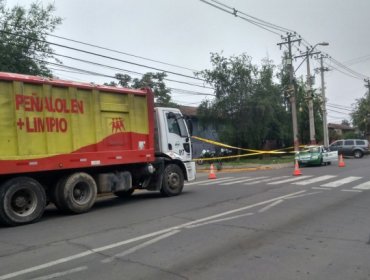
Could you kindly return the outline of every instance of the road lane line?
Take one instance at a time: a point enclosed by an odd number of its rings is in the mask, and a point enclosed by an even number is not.
[[[354,181],[361,179],[363,177],[350,176],[345,178],[335,181],[325,184],[319,186],[324,187],[328,187],[335,188],[345,184],[347,184]]]
[[[307,176],[302,176],[296,177],[289,179],[277,181],[271,182],[267,184],[269,185],[275,185],[284,183],[288,183],[300,180],[302,180],[312,177],[312,175],[305,175]]]
[[[65,271],[59,272],[52,274],[30,279],[31,280],[46,280],[53,279],[59,277],[68,275],[74,273],[86,270],[89,268],[86,266],[82,266],[80,267],[79,267]]]
[[[324,175],[326,176],[321,176],[317,177],[307,180],[293,183],[293,184],[300,185],[306,185],[314,183],[323,181],[337,177],[336,175]]]
[[[284,201],[285,200],[279,200],[277,201],[276,201],[272,203],[271,204],[266,206],[258,211],[260,213],[262,213],[270,209],[275,206],[276,206]]]
[[[185,227],[188,228],[194,228],[210,224],[218,223],[221,222],[235,219],[247,216],[250,216],[254,214],[252,213],[245,213],[247,214],[242,214],[226,218],[214,220],[207,222],[192,225]]]
[[[4,280],[12,278],[32,272],[40,270],[78,259],[100,252],[115,248],[141,240],[146,239],[170,232],[172,231],[181,229],[191,225],[206,221],[225,216],[263,205],[271,203],[275,201],[283,199],[300,194],[307,191],[304,190],[277,197],[267,200],[250,205],[235,209],[219,213],[214,215],[199,219],[176,226],[154,232],[133,238],[93,249],[88,250],[77,254],[62,258],[39,265],[24,269],[14,272],[0,276],[0,280]]]
[[[317,194],[322,192],[318,191],[316,192],[308,193],[299,195],[291,196],[285,199],[301,198],[299,197],[302,197],[312,195]]]
[[[369,190],[370,188],[370,181],[363,183],[358,185],[353,188],[353,189],[364,190]]]
[[[340,191],[347,192],[352,192],[361,193],[362,191],[363,190],[359,190],[347,189],[343,189]]]
[[[121,253],[117,254],[112,257],[107,258],[101,261],[103,263],[108,263],[113,261],[118,258],[121,258],[130,254],[134,253],[139,250],[146,247],[151,245],[164,239],[174,235],[180,232],[180,230],[175,230],[150,240],[126,250]]]

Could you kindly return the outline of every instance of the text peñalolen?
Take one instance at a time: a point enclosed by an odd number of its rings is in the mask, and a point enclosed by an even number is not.
[[[16,111],[22,110],[26,112],[44,112],[68,114],[84,114],[84,104],[82,100],[74,99],[68,99],[49,97],[40,97],[35,94],[31,95],[26,95],[16,94],[15,99]],[[68,129],[68,123],[66,117],[59,117],[49,116],[47,117],[30,117],[18,118],[17,125],[20,130],[24,130],[29,133],[52,132],[66,132]]]

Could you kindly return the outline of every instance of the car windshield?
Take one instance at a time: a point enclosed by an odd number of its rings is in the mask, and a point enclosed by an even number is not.
[[[310,153],[318,153],[319,151],[319,147],[310,147],[309,150]]]

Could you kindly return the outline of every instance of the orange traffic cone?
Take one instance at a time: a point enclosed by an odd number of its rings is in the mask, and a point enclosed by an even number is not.
[[[344,162],[342,154],[340,154],[338,166],[341,167],[345,167],[345,162]]]
[[[295,164],[294,169],[293,176],[297,176],[302,175],[301,171],[300,171],[298,162],[299,161],[295,160]]]
[[[209,179],[215,179],[217,178],[215,172],[215,170],[213,164],[211,164],[210,167],[210,172],[208,178]]]

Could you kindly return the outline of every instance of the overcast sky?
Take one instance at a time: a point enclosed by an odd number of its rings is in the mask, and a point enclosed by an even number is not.
[[[276,64],[280,64],[283,52],[276,44],[282,40],[279,36],[210,6],[198,0],[83,0],[39,0],[41,4],[55,3],[57,15],[63,17],[63,22],[54,34],[60,36],[179,66],[199,70],[210,68],[210,52],[223,52],[224,56],[238,55],[245,53],[252,57],[253,64],[259,64],[263,58],[269,57]],[[318,48],[366,77],[370,76],[370,38],[369,34],[370,20],[370,0],[282,0],[278,1],[268,0],[218,0],[218,1],[250,15],[295,31],[312,45],[323,41],[330,42],[329,46]],[[362,77],[340,73],[344,70],[333,64],[336,69],[325,73],[326,87],[326,94],[328,101],[328,121],[340,123],[342,119],[349,119],[348,110],[335,108],[342,107],[349,108],[357,98],[363,97],[366,91]],[[192,75],[192,71],[90,47],[51,37],[50,41],[110,56],[117,58],[187,75]],[[124,69],[143,73],[156,70],[91,56],[62,48],[55,48],[56,52]],[[57,76],[64,79],[101,83],[113,80],[108,78],[58,71],[54,71]],[[76,67],[112,76],[119,71],[95,66],[67,59],[61,58],[65,65]],[[197,106],[204,97],[173,90],[173,100],[184,105]],[[209,93],[210,90],[181,83],[167,82],[173,88]],[[169,74],[169,79],[200,85],[202,82]],[[32,0],[6,0],[9,7],[14,5],[29,6]],[[305,63],[295,72],[298,76],[307,74]],[[320,88],[321,83],[320,75],[316,75],[316,82],[313,88]],[[311,60],[312,69],[319,67],[318,61]],[[298,67],[302,59],[294,60],[294,67]],[[298,55],[298,44],[292,50]]]

